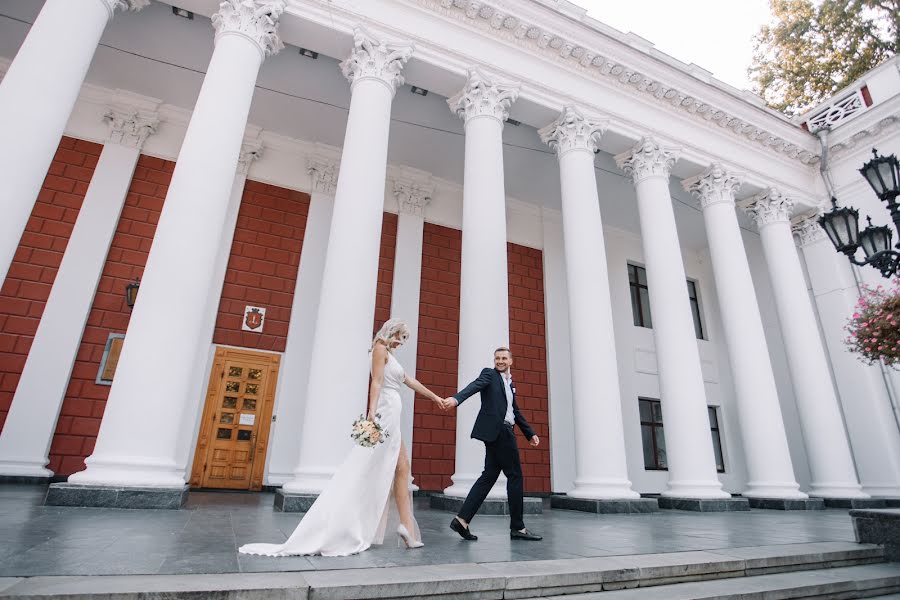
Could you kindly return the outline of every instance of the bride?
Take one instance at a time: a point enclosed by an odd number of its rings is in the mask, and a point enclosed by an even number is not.
[[[307,555],[344,556],[362,552],[374,544],[382,544],[388,521],[400,520],[395,531],[406,548],[423,547],[418,527],[413,515],[411,496],[408,486],[410,478],[410,466],[401,436],[401,408],[400,385],[405,384],[419,394],[441,405],[441,399],[412,377],[407,376],[392,352],[409,338],[409,329],[400,319],[389,319],[375,335],[370,349],[372,381],[370,386],[367,419],[373,420],[379,415],[378,421],[388,435],[385,441],[371,448],[355,445],[289,538],[284,544],[247,544],[238,549],[241,553],[271,556]]]

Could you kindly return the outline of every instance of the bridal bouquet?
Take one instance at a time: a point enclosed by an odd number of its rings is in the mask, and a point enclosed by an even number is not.
[[[360,415],[359,419],[353,422],[351,432],[351,438],[359,445],[363,447],[373,447],[380,443],[383,443],[389,435],[381,426],[376,419],[380,419],[381,415],[376,413],[375,419],[370,420],[365,418],[365,415]]]

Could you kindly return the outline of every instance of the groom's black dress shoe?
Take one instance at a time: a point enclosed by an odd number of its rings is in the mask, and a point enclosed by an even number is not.
[[[510,539],[516,539],[536,541],[542,540],[542,536],[533,533],[526,529],[525,528],[524,532],[516,530],[510,530]]]
[[[450,528],[461,536],[464,540],[474,541],[478,539],[477,535],[472,534],[469,529],[465,527],[460,523],[458,519],[454,518],[450,524]]]

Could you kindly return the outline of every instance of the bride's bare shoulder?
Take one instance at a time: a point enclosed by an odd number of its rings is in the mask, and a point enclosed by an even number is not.
[[[382,361],[386,363],[388,360],[388,353],[387,346],[383,342],[379,340],[374,345],[372,352],[373,363],[378,360]]]

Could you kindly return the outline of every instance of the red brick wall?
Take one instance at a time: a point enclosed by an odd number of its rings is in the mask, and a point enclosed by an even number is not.
[[[270,351],[284,352],[302,244],[308,214],[310,198],[308,194],[248,180],[244,191],[219,307],[213,343]],[[265,307],[266,311],[263,333],[242,331],[242,319],[246,305]]]
[[[60,263],[101,151],[101,145],[65,137],[61,141],[29,219],[0,294],[0,431],[4,422]]]
[[[398,215],[390,213],[384,213],[382,226],[380,247],[375,311],[373,327],[373,335],[378,331],[385,321],[390,318],[392,291],[392,285],[398,221]]]
[[[426,223],[424,229],[416,373],[416,379],[441,397],[449,396],[457,391],[458,347],[461,251],[461,231]],[[455,437],[456,423],[455,412],[442,412],[430,401],[417,397],[415,404],[412,459],[412,470],[415,482],[422,490],[437,491],[449,487],[455,464]]]
[[[531,449],[520,436],[520,451],[525,479],[525,490],[529,492],[550,492],[549,437],[544,326],[542,251],[508,243],[510,327],[511,347],[515,357],[513,371],[517,387],[517,404],[542,441],[538,449]],[[461,250],[461,231],[425,223],[417,359],[417,379],[442,397],[457,392],[457,371]],[[416,483],[423,490],[435,491],[449,487],[455,466],[455,413],[443,413],[430,402],[419,398],[415,405],[412,468]]]
[[[174,162],[142,155],[139,159],[110,249],[87,322],[64,401],[51,447],[49,468],[59,475],[68,475],[84,469],[83,459],[92,453],[110,389],[109,385],[97,385],[95,381],[109,333],[125,333],[131,314],[124,297],[125,285],[142,275],[175,164]]]
[[[540,439],[540,447],[534,448],[524,443],[520,435],[520,448],[525,490],[532,492],[550,492],[550,451],[546,354],[542,257],[542,251],[509,243],[507,247],[508,259],[510,330],[510,347],[514,357],[512,371],[517,393],[517,405]]]

